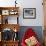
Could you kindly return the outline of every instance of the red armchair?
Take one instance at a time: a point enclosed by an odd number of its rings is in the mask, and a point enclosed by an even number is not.
[[[25,33],[23,38],[22,39],[21,46],[36,46],[41,46],[41,45],[37,38],[35,37],[37,37],[36,33],[31,29],[33,28],[31,28],[27,29],[27,31]],[[34,43],[34,41],[37,43],[33,45],[32,45],[31,44],[31,42],[29,42],[31,39],[32,42],[32,44]],[[32,40],[34,39],[35,39],[33,42]],[[29,43],[30,45],[26,45]],[[26,42],[25,43],[25,41],[26,41]],[[29,40],[29,39],[30,39],[30,40]]]

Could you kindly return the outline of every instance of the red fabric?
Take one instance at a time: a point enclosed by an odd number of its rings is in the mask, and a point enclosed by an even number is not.
[[[36,37],[36,33],[31,29],[33,28],[31,28],[27,29],[27,31],[25,33],[24,37],[23,37],[21,45],[24,46],[26,46],[25,39],[29,39],[27,38],[34,36]],[[39,44],[39,43],[35,45],[37,46],[42,46]]]

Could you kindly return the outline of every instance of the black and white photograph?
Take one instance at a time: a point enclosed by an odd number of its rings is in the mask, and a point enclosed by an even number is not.
[[[24,8],[23,11],[23,18],[28,19],[35,19],[36,17],[36,8]]]

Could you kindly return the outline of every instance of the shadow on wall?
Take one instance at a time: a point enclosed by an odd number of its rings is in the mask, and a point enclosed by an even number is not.
[[[19,37],[20,43],[22,39],[25,32],[28,28],[31,28],[35,31],[40,42],[43,43],[43,33],[42,26],[21,26],[20,29],[19,33]]]

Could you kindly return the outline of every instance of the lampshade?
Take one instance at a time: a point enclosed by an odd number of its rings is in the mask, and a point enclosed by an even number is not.
[[[17,32],[17,29],[15,27],[14,32]]]

